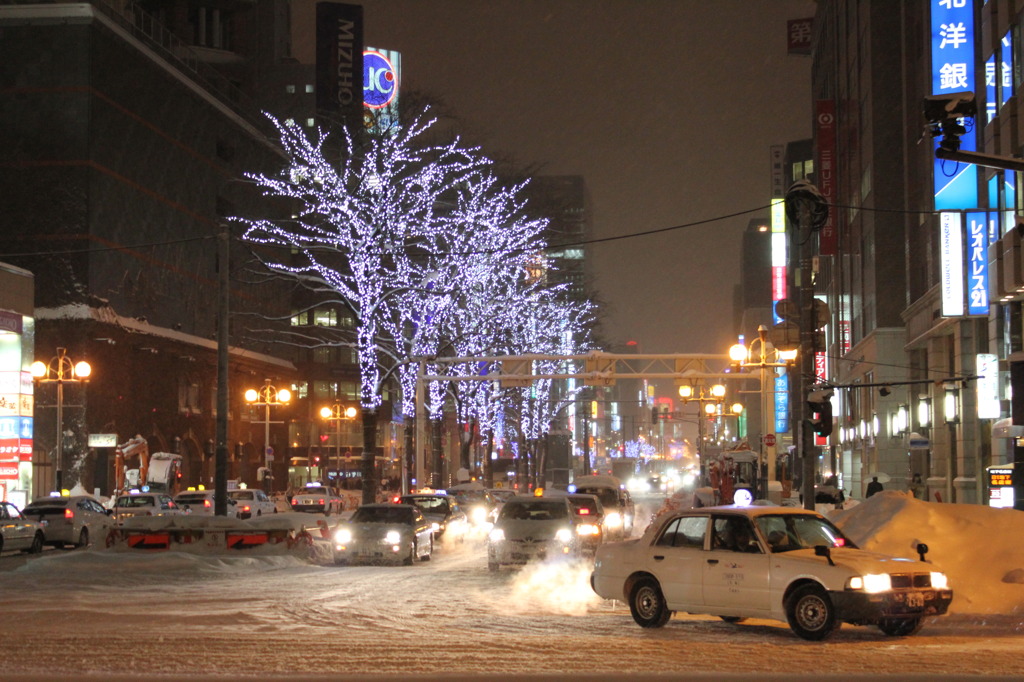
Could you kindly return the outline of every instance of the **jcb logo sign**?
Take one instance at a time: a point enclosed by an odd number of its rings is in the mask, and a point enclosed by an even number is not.
[[[369,108],[376,109],[385,107],[392,102],[398,90],[396,72],[391,62],[381,52],[367,51],[363,53],[364,89],[364,104]]]

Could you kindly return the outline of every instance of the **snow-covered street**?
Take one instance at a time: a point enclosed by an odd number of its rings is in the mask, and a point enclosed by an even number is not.
[[[677,614],[663,630],[637,628],[624,603],[600,601],[588,586],[589,565],[535,566],[489,574],[482,541],[439,547],[432,560],[407,567],[340,567],[306,562],[292,557],[214,556],[170,552],[50,551],[36,557],[4,556],[0,561],[0,641],[4,641],[3,674],[78,677],[84,674],[146,676],[194,674],[287,677],[387,674],[399,676],[454,674],[591,674],[692,673],[760,675],[779,672],[830,676],[923,674],[930,679],[945,675],[1024,676],[1024,627],[1019,616],[955,614],[930,621],[916,637],[886,638],[876,628],[845,625],[827,644],[799,640],[784,623],[752,620],[736,626],[708,617]]]

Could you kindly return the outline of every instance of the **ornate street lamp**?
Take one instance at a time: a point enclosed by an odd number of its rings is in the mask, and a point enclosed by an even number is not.
[[[51,359],[48,365],[38,360],[31,365],[31,372],[37,383],[56,383],[57,387],[56,446],[56,465],[55,482],[57,491],[63,491],[63,387],[64,383],[73,383],[86,382],[91,373],[91,366],[85,360],[75,363],[66,355],[66,348],[58,347],[57,356]]]
[[[250,405],[265,407],[265,418],[262,422],[265,426],[264,455],[264,465],[265,469],[264,480],[264,492],[270,492],[271,467],[272,449],[270,445],[270,423],[284,423],[283,421],[271,422],[270,417],[270,407],[275,406],[283,406],[291,401],[291,392],[286,389],[278,389],[271,385],[271,381],[268,377],[263,386],[258,389],[248,389],[245,393],[245,399]],[[261,423],[257,420],[251,423]]]
[[[341,425],[342,421],[350,421],[355,419],[358,414],[357,408],[351,405],[346,406],[339,403],[336,403],[330,406],[325,406],[320,409],[320,416],[325,420],[335,422],[336,428],[336,454],[335,469],[340,471],[341,449]]]
[[[762,324],[758,328],[758,338],[752,341],[749,348],[742,344],[734,344],[728,352],[733,363],[744,368],[756,368],[760,370],[761,417],[762,422],[761,443],[761,461],[758,463],[767,469],[767,481],[776,481],[776,450],[774,445],[766,445],[765,437],[774,430],[770,427],[771,411],[768,399],[769,394],[774,396],[774,385],[769,391],[769,374],[774,380],[776,368],[788,367],[796,361],[797,349],[785,350],[774,347],[768,339],[768,328]],[[767,492],[766,484],[762,489],[762,494]]]

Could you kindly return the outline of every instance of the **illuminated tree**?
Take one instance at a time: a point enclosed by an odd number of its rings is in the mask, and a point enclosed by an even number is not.
[[[351,311],[357,321],[354,338],[333,342],[350,344],[358,351],[364,428],[363,472],[364,502],[375,499],[376,408],[381,404],[381,383],[395,371],[401,379],[403,414],[413,414],[410,358],[468,352],[497,353],[528,352],[533,341],[518,328],[533,317],[533,307],[545,303],[541,284],[526,280],[527,265],[546,247],[540,236],[546,221],[525,216],[521,185],[506,186],[499,181],[490,162],[477,149],[461,147],[458,140],[439,144],[423,142],[433,122],[420,118],[383,136],[366,138],[359,147],[345,130],[340,151],[328,151],[328,135],[321,131],[311,140],[296,124],[274,120],[289,164],[278,174],[250,174],[266,195],[286,199],[293,210],[288,218],[234,218],[245,226],[244,236],[270,274],[290,278],[310,291],[319,303],[333,302]],[[310,345],[332,342],[299,333],[290,341]],[[432,412],[440,410],[442,386],[433,391]],[[534,319],[535,329],[551,324]]]

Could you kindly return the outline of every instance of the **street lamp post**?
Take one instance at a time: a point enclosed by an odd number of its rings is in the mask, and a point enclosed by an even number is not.
[[[341,425],[342,421],[350,421],[356,418],[358,411],[354,406],[345,406],[339,403],[336,403],[330,406],[325,406],[320,409],[320,416],[325,420],[335,422],[336,427],[335,470],[340,471],[341,449]]]
[[[770,392],[768,387],[769,373],[773,379],[777,368],[789,366],[796,358],[797,350],[783,351],[776,348],[768,341],[768,328],[761,324],[758,328],[759,339],[753,340],[749,348],[741,344],[736,344],[730,348],[729,354],[732,361],[745,368],[758,368],[760,372],[761,442],[759,465],[763,472],[761,476],[762,486],[759,492],[767,498],[767,482],[777,480],[775,435],[771,426],[771,409],[768,398],[774,395],[774,386]]]
[[[283,421],[271,422],[269,409],[273,406],[282,406],[291,401],[291,392],[286,389],[278,389],[271,385],[271,380],[268,378],[260,389],[250,389],[246,391],[245,398],[248,403],[254,406],[263,406],[265,410],[265,417],[263,421],[265,428],[264,453],[264,465],[265,469],[264,480],[264,491],[270,493],[270,488],[272,453],[270,445],[270,423],[284,423]]]
[[[63,491],[63,383],[77,383],[86,381],[91,373],[91,366],[85,360],[75,363],[66,355],[66,348],[58,347],[56,356],[50,360],[49,365],[38,360],[31,365],[31,372],[37,383],[56,383],[57,387],[56,422],[56,459],[55,483],[57,491]]]
[[[679,387],[679,395],[684,405],[690,402],[697,402],[699,406],[699,411],[705,414],[698,414],[698,432],[697,455],[703,470],[704,462],[702,455],[704,444],[704,427],[705,419],[713,416],[717,411],[717,407],[724,399],[726,391],[724,384],[716,384],[711,386],[706,397],[703,385],[699,387],[699,395],[694,398],[695,388],[692,384],[684,384]]]

